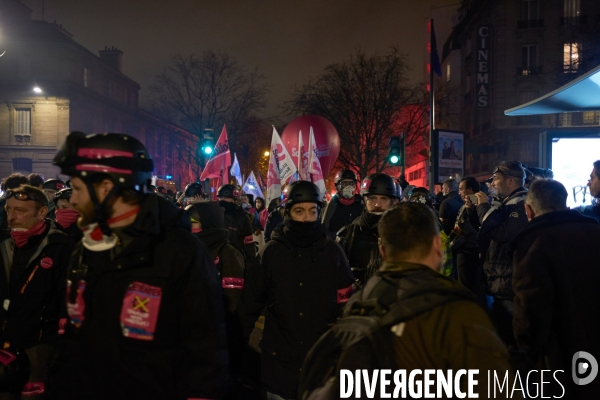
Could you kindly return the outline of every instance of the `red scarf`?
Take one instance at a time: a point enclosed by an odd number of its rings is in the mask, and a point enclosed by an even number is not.
[[[11,236],[15,242],[16,246],[20,248],[26,245],[30,237],[33,236],[42,234],[46,228],[46,222],[43,218],[33,227],[27,230],[19,230],[11,229]]]
[[[347,199],[341,196],[338,196],[338,199],[340,203],[347,206],[353,204],[355,200],[355,198],[353,197],[349,199]]]
[[[76,222],[79,216],[79,212],[73,209],[58,209],[55,214],[56,214],[55,222],[60,225],[63,229],[67,229],[69,227],[75,222]]]

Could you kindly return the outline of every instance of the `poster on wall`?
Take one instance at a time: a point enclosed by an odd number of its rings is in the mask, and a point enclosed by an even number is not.
[[[435,158],[434,169],[434,174],[435,182],[441,183],[450,178],[460,180],[464,175],[464,133],[454,131],[438,130],[434,130]]]

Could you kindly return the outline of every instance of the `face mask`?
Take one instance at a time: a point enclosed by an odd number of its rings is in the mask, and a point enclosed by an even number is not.
[[[45,220],[40,220],[35,226],[29,229],[21,228],[15,228],[11,229],[11,235],[17,247],[23,247],[28,241],[31,236],[38,235],[42,234],[46,228],[46,224]]]
[[[353,197],[354,195],[354,187],[352,186],[348,186],[344,188],[343,187],[341,194],[341,196],[347,199],[349,199]]]
[[[75,222],[76,222],[79,216],[79,212],[73,209],[58,209],[56,212],[55,222],[59,224],[63,228],[65,229],[71,226]]]
[[[82,241],[83,245],[88,249],[92,251],[102,251],[107,250],[113,248],[116,244],[118,239],[116,235],[107,236],[103,234],[100,228],[97,223],[92,223],[82,230],[84,235]]]

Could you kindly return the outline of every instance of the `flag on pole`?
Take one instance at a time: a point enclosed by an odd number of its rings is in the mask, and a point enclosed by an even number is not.
[[[438,52],[437,45],[436,37],[434,27],[433,18],[430,23],[431,33],[431,38],[430,61],[430,66],[433,72],[437,75],[441,77],[442,76],[441,65]]]
[[[276,130],[273,126],[273,132],[270,153],[269,167],[267,179],[267,204],[273,199],[281,195],[281,184],[286,182],[286,180],[296,173],[297,169]]]
[[[240,166],[237,157],[237,156],[234,152],[234,161],[231,167],[230,172],[232,176],[236,178],[237,184],[241,187],[243,184],[243,179],[241,173]]]
[[[255,198],[260,197],[264,199],[264,196],[257,179],[256,178],[253,171],[251,171],[243,186],[242,190],[246,193],[251,194],[253,194]]]
[[[231,167],[231,159],[226,128],[225,124],[213,151],[201,175],[200,180],[203,180],[209,178],[222,178],[223,184],[228,183],[228,168]]]
[[[310,131],[309,147],[308,166],[308,171],[311,175],[312,181],[318,188],[322,198],[325,194],[326,190],[323,174],[318,156],[318,151],[315,140],[312,125]]]
[[[302,131],[299,131],[299,142],[297,152],[298,162],[298,180],[311,180],[306,170],[308,166],[307,163],[307,153],[303,142]]]

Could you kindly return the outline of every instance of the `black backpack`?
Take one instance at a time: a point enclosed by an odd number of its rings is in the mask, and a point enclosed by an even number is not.
[[[340,399],[340,368],[352,371],[365,369],[372,373],[374,369],[389,369],[393,371],[399,369],[393,345],[394,335],[391,328],[401,322],[409,320],[429,310],[453,301],[464,300],[476,301],[476,297],[465,289],[456,288],[456,283],[445,284],[440,281],[451,280],[430,269],[422,268],[400,272],[379,272],[370,280],[362,291],[354,294],[345,307],[343,317],[334,324],[332,328],[323,335],[312,348],[304,362],[300,379],[298,399],[303,400]],[[369,397],[365,390],[361,390],[362,397],[354,397],[354,393],[352,398],[378,398],[380,392],[379,385],[375,385],[374,397]]]

